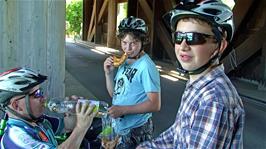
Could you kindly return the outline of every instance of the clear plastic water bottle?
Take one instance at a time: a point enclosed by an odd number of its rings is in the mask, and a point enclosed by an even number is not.
[[[48,100],[44,106],[52,112],[59,113],[70,113],[74,114],[76,110],[75,109],[77,102],[86,103],[92,104],[95,105],[94,111],[98,111],[96,117],[102,117],[107,114],[108,107],[109,107],[108,103],[104,102],[105,101],[92,100],[86,99],[70,100],[66,100],[63,98],[55,98]]]

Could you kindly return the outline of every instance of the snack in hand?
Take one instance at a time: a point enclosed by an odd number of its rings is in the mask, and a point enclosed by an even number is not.
[[[120,65],[124,63],[124,62],[127,58],[128,57],[126,53],[124,53],[121,57],[113,56],[113,63],[115,67],[119,67]]]

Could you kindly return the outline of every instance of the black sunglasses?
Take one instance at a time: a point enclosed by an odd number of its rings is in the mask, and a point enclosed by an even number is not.
[[[38,89],[36,90],[32,93],[29,94],[29,96],[33,96],[35,98],[39,98],[44,96],[43,93],[42,89]]]
[[[33,92],[27,95],[32,96],[35,98],[45,97],[44,96],[42,89],[38,89]],[[25,97],[26,96],[23,96],[17,99],[15,100],[19,100]]]
[[[181,44],[184,39],[185,39],[187,44],[190,45],[198,45],[206,43],[206,38],[211,38],[215,39],[215,36],[214,35],[210,35],[202,33],[194,32],[179,32],[179,31],[174,33],[174,43],[177,44]]]

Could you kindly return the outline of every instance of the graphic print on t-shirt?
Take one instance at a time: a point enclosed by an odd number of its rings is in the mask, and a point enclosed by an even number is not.
[[[128,67],[130,68],[125,68],[122,74],[126,76],[130,83],[132,82],[132,80],[134,77],[137,71],[137,69],[136,68],[132,68]]]
[[[114,95],[118,95],[122,93],[120,92],[123,92],[124,88],[124,80],[125,79],[121,78],[120,79],[116,81],[115,90],[114,91]]]
[[[115,84],[114,95],[118,95],[123,93],[125,90],[125,82],[124,78],[125,79],[129,80],[126,82],[132,83],[132,81],[137,71],[137,69],[136,68],[126,67],[125,68],[122,73],[122,75],[118,78],[119,79],[115,81]]]

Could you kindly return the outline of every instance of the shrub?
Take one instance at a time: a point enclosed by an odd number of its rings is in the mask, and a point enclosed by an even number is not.
[[[80,36],[80,33],[82,25],[82,20],[83,22],[82,15],[82,9],[83,11],[82,4],[82,0],[72,0],[71,2],[66,4],[66,35],[69,35]]]

